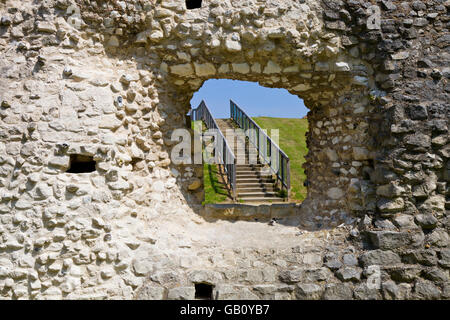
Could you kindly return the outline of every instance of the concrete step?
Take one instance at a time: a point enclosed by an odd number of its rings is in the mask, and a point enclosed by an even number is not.
[[[269,167],[264,164],[265,163],[258,162],[257,163],[253,163],[237,164],[237,169],[254,170],[262,170]]]
[[[265,167],[265,165],[263,164],[254,164],[250,165],[236,165],[236,167],[237,169],[248,168],[254,169],[259,168]]]
[[[242,170],[236,170],[236,174],[243,175],[252,175],[256,174],[257,175],[264,176],[273,175],[270,172],[270,171],[255,170],[244,170],[240,169]]]
[[[272,197],[277,197],[277,193],[273,192],[255,191],[253,192],[238,192],[238,197],[240,198],[257,197],[261,198]]]
[[[276,191],[272,186],[270,189],[258,188],[240,188],[238,187],[236,191],[237,191],[238,196],[240,196],[248,194],[258,194],[263,195],[268,194],[272,195],[276,197],[277,196]]]
[[[262,174],[257,172],[245,173],[236,172],[236,179],[250,179],[254,178],[259,179],[271,179],[273,175],[269,174]]]
[[[252,177],[248,178],[236,177],[236,183],[274,183],[275,181],[275,179],[266,177]]]
[[[252,173],[256,173],[260,174],[264,173],[268,172],[267,173],[271,174],[270,171],[267,171],[263,169],[256,169],[246,168],[238,169],[237,167],[236,172],[237,173],[243,174]]]
[[[252,188],[256,189],[263,188],[270,189],[268,188],[273,188],[274,183],[264,183],[254,182],[251,182],[247,183],[237,183],[237,188]]]
[[[271,203],[285,202],[284,199],[276,197],[251,197],[249,198],[238,198],[238,200],[245,202],[273,202]]]

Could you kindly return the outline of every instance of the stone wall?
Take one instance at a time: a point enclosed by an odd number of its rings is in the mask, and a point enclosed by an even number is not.
[[[449,233],[450,162],[448,86],[449,67],[448,1],[260,1],[203,1],[201,9],[186,10],[185,1],[74,1],[64,0],[28,1],[1,0],[0,5],[0,297],[5,298],[148,298],[193,298],[195,283],[211,283],[218,298],[331,299],[449,298]],[[250,221],[228,226],[224,221],[206,222],[199,217],[202,189],[191,190],[187,187],[202,178],[202,169],[194,165],[173,165],[170,158],[172,130],[185,127],[190,98],[208,78],[225,78],[259,82],[262,86],[284,88],[302,98],[310,111],[306,170],[309,195],[297,212],[302,230],[330,230],[301,233],[281,224],[269,230]],[[76,174],[67,172],[78,156],[95,161],[95,172]],[[380,286],[370,286],[375,265],[380,267]]]

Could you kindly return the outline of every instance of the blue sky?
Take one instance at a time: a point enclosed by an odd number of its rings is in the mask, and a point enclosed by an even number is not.
[[[215,118],[229,118],[229,100],[231,99],[243,109],[250,116],[264,116],[284,118],[302,118],[307,114],[308,110],[304,105],[303,100],[294,95],[290,94],[286,89],[268,88],[260,86],[258,83],[254,82],[241,81],[224,79],[212,79],[205,82],[198,92],[195,93],[191,101],[192,108],[197,108],[201,101],[204,100]]]

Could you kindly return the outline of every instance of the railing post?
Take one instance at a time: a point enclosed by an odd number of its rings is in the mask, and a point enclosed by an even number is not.
[[[288,157],[286,161],[287,163],[287,196],[289,202],[291,189],[290,184],[290,160]]]

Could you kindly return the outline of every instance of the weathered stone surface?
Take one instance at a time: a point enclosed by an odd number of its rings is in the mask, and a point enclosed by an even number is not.
[[[202,64],[194,63],[195,73],[199,76],[203,77],[204,76],[210,76],[216,74],[216,70],[213,64],[209,63]]]
[[[355,299],[360,300],[377,300],[381,299],[381,294],[379,289],[377,288],[367,287],[369,286],[365,283],[361,283],[354,289],[354,293],[353,294]]]
[[[414,285],[414,294],[417,299],[433,300],[438,299],[440,298],[441,294],[441,292],[438,287],[435,286],[431,281],[425,280],[418,280]]]
[[[361,257],[361,262],[362,262],[364,266],[377,265],[395,265],[401,263],[401,260],[399,256],[395,253],[391,251],[386,251],[378,249],[376,250],[372,250],[364,253]]]
[[[299,282],[303,279],[304,271],[305,270],[299,269],[295,269],[293,270],[285,270],[281,272],[280,271],[279,277],[282,282],[289,283],[295,283]]]
[[[387,250],[396,249],[406,247],[417,247],[421,245],[424,239],[424,235],[418,232],[413,234],[406,232],[384,231],[373,231],[369,233],[370,239],[375,247],[380,249]]]
[[[389,281],[383,282],[382,285],[383,298],[387,300],[403,300],[410,299],[412,294],[411,292],[412,290],[411,285],[404,283],[397,285],[394,281],[390,280]]]
[[[195,179],[188,187],[188,189],[192,191],[196,190],[201,187],[202,183],[199,179]]]
[[[381,199],[377,202],[377,206],[381,212],[394,212],[402,210],[404,207],[404,200],[401,198],[398,198],[394,199]]]
[[[437,264],[438,259],[435,251],[430,249],[426,249],[424,250],[419,250],[411,252],[405,255],[403,260],[404,260],[408,263],[418,263],[422,264],[426,266],[433,266]]]
[[[337,284],[332,284],[326,285],[325,290],[323,297],[323,299],[328,300],[349,300],[353,298],[353,294],[352,290],[348,285],[341,283]]]
[[[170,289],[169,289],[167,298],[170,300],[193,300],[195,296],[195,288],[193,287],[178,287]]]
[[[345,282],[346,281],[359,281],[361,277],[361,272],[362,272],[359,268],[351,267],[345,267],[340,269],[336,272],[336,276],[341,280]]]
[[[446,268],[450,268],[450,249],[445,248],[440,250],[440,256],[439,265]]]
[[[421,272],[421,269],[413,266],[411,267],[404,267],[392,270],[391,273],[391,278],[397,282],[412,282],[418,277],[420,272]]]
[[[303,284],[297,284],[296,289],[296,297],[301,300],[320,300],[324,290],[322,287],[316,284],[312,283],[307,283]]]
[[[170,67],[170,71],[174,74],[178,75],[179,76],[189,76],[193,74],[194,72],[194,70],[191,64],[178,64],[180,65],[175,65]]]

